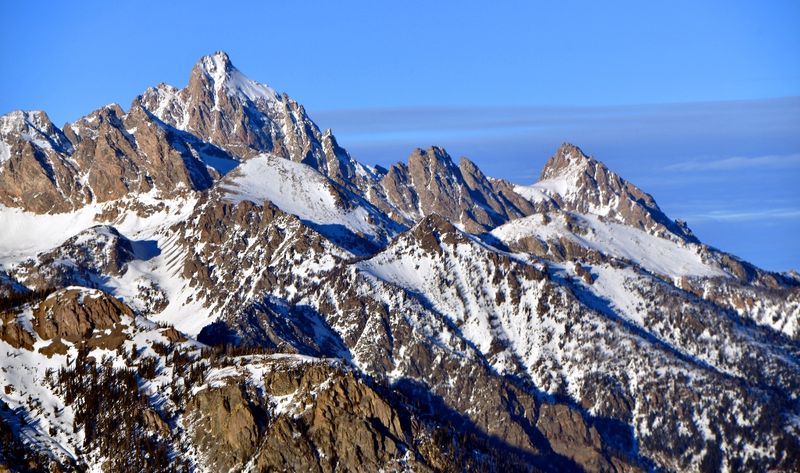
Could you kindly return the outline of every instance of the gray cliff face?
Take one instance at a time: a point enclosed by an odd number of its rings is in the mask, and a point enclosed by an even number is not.
[[[797,275],[771,273],[698,241],[685,224],[666,217],[652,197],[573,145],[563,144],[545,164],[539,182],[525,187],[488,177],[468,158],[454,162],[443,148],[415,149],[404,163],[373,169],[356,162],[329,131],[320,131],[297,102],[245,77],[223,52],[200,58],[183,90],[162,84],[136,98],[127,112],[112,104],[60,129],[42,112],[14,112],[0,118],[0,217],[15,227],[0,225],[4,253],[0,259],[0,469],[80,471],[89,467],[106,471],[649,471],[796,471],[800,465],[798,393],[800,389],[800,285]]]

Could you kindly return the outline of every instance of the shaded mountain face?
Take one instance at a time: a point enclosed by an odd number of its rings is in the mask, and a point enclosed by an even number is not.
[[[563,144],[545,164],[539,182],[524,187],[489,177],[465,157],[456,162],[441,148],[418,149],[390,169],[370,168],[353,159],[329,131],[321,131],[296,101],[244,76],[223,52],[200,58],[183,90],[162,84],[135,98],[129,110],[109,105],[59,130],[43,112],[13,112],[0,118],[0,347],[0,464],[15,470],[205,471],[332,470],[437,471],[793,471],[800,468],[797,395],[800,391],[800,281],[795,275],[770,273],[698,241],[685,224],[664,215],[652,197],[573,145]]]

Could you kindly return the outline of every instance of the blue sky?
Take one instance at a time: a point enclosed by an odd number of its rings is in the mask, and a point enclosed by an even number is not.
[[[162,81],[183,87],[197,57],[224,49],[244,73],[298,99],[322,127],[332,127],[343,145],[361,162],[386,164],[405,159],[414,146],[444,145],[453,156],[468,155],[490,174],[522,183],[533,182],[545,160],[563,140],[573,142],[652,194],[670,216],[686,219],[702,240],[772,270],[800,269],[800,250],[795,242],[800,227],[800,1],[737,2],[506,2],[499,6],[480,2],[211,2],[23,2],[0,0],[0,114],[16,109],[45,109],[58,125],[77,118],[106,103],[117,102],[125,107],[143,90]]]

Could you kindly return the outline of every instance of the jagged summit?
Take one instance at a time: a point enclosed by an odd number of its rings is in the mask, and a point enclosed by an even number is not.
[[[195,67],[199,67],[205,71],[215,75],[219,74],[223,75],[235,69],[228,54],[223,51],[217,51],[213,53],[202,57],[197,62]]]
[[[589,165],[594,159],[588,156],[578,147],[570,143],[565,142],[560,146],[552,157],[548,159],[540,174],[539,180],[542,181],[555,178],[579,171]]]
[[[507,183],[501,181],[491,182],[471,161],[462,159],[458,166],[443,148],[433,146],[426,150],[416,149],[410,154],[407,164],[399,163],[392,166],[380,180],[381,194],[389,202],[378,207],[396,209],[408,220],[414,222],[427,215],[438,214],[458,224],[470,232],[483,232],[501,223],[530,213],[533,209],[532,204],[516,194]]]
[[[26,126],[37,126],[39,127],[48,126],[52,124],[46,112],[38,110],[31,110],[27,111],[23,110],[15,110],[0,117],[0,131],[4,132],[8,132],[12,129],[20,130]]]
[[[546,163],[541,172],[541,179],[532,186],[516,186],[515,190],[533,202],[552,202],[560,209],[579,213],[596,215],[608,220],[631,226],[661,237],[676,237],[683,240],[697,242],[696,238],[683,222],[674,221],[664,214],[651,195],[646,193],[608,168],[605,164],[587,155],[578,147],[564,142]]]
[[[233,94],[244,100],[258,101],[256,100],[274,101],[279,99],[278,93],[268,86],[250,79],[233,65],[227,53],[219,51],[209,55],[202,57],[193,68],[190,83],[196,80],[207,81],[217,95],[223,91],[229,94]]]
[[[47,148],[67,151],[72,147],[62,132],[52,122],[45,111],[28,111],[16,110],[0,117],[0,163],[11,157],[11,151],[6,143],[16,137],[24,141],[32,143],[41,148]]]
[[[141,106],[170,126],[190,133],[208,142],[225,149],[241,159],[248,159],[264,153],[268,153],[309,165],[342,184],[355,173],[355,163],[334,142],[331,135],[324,135],[307,114],[303,106],[285,94],[279,94],[270,87],[250,79],[235,67],[226,53],[218,52],[201,58],[193,67],[187,87],[180,89],[163,84],[149,89],[137,99]]]

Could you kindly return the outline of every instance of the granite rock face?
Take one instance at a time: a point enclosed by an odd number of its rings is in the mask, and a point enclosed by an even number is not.
[[[0,134],[2,157],[0,164],[3,171],[0,175],[0,203],[10,207],[19,207],[36,212],[64,212],[78,208],[89,200],[88,191],[83,188],[78,177],[79,171],[75,165],[66,158],[74,150],[73,146],[61,130],[54,126],[47,115],[41,111],[27,112],[17,111],[0,117]]]
[[[133,312],[126,306],[116,299],[100,291],[88,292],[82,289],[67,289],[56,292],[40,303],[34,312],[33,328],[42,339],[62,338],[71,342],[77,342],[89,336],[96,330],[101,331],[113,328],[115,324],[121,322],[123,316],[133,317]]]
[[[526,468],[522,462],[516,464],[501,458],[469,458],[468,442],[457,440],[450,444],[436,444],[432,437],[437,428],[429,421],[424,421],[407,409],[395,407],[364,381],[329,363],[289,363],[276,360],[261,380],[265,389],[259,392],[242,385],[241,380],[229,379],[221,386],[201,391],[189,403],[186,415],[194,429],[194,441],[211,468],[224,471],[238,470],[248,466],[259,471],[281,470],[329,472],[342,469],[350,471],[400,471],[408,469],[416,471],[434,471],[444,466],[453,468],[466,467],[469,461],[489,467],[506,462],[518,468]],[[464,456],[461,461],[444,463],[453,452]]]
[[[391,167],[380,180],[381,194],[389,204],[383,207],[396,209],[411,222],[428,215],[437,214],[463,226],[467,231],[480,233],[513,219],[530,214],[533,210],[532,204],[514,192],[507,184],[500,181],[491,181],[468,159],[462,158],[458,167],[443,148],[433,147],[427,150],[416,149],[408,159],[408,164],[400,163]]]
[[[61,213],[78,209],[90,203],[102,203],[156,191],[161,198],[174,197],[184,191],[201,190],[210,187],[217,172],[202,160],[210,157],[233,163],[231,157],[220,149],[170,128],[135,104],[127,114],[116,104],[102,108],[72,124],[65,125],[63,132],[55,127],[42,112],[16,112],[2,117],[3,140],[9,154],[8,159],[0,161],[0,203],[37,213]]]
[[[221,146],[237,157],[246,159],[262,153],[269,153],[311,166],[340,183],[348,182],[355,174],[356,164],[338,144],[330,131],[322,132],[306,113],[304,107],[284,94],[279,94],[269,87],[250,80],[235,67],[226,53],[219,52],[202,58],[192,69],[188,86],[180,90],[164,84],[147,90],[137,101],[145,109],[172,127],[188,132],[206,142]]]

